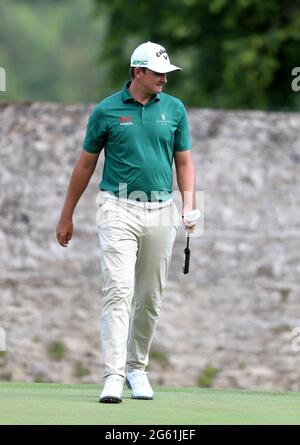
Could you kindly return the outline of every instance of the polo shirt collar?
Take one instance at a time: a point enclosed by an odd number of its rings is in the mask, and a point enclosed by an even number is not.
[[[132,101],[134,102],[135,100],[129,91],[129,87],[131,83],[131,81],[127,81],[122,90],[122,101],[125,102],[123,103]],[[158,93],[154,95],[153,96],[149,101],[148,103],[152,102],[156,102],[160,100],[160,94]]]

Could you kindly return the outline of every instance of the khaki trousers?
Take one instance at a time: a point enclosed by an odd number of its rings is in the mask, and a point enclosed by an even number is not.
[[[97,218],[100,249],[102,284],[102,308],[100,322],[101,346],[105,366],[104,371],[104,378],[112,374],[117,374],[125,378],[125,370],[140,369],[144,370],[148,363],[150,346],[154,336],[160,310],[174,243],[180,219],[175,202],[163,208],[149,210],[105,197],[101,202]]]

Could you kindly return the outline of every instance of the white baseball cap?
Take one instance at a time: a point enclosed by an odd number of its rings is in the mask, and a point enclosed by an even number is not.
[[[131,57],[131,67],[144,67],[156,72],[161,73],[168,73],[174,71],[181,71],[181,68],[171,64],[169,57],[164,47],[158,44],[149,41],[138,46],[134,51]]]

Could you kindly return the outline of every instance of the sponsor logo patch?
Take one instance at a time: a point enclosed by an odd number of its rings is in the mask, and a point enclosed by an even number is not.
[[[131,116],[121,116],[119,119],[119,124],[123,126],[126,126],[133,125],[132,118]]]

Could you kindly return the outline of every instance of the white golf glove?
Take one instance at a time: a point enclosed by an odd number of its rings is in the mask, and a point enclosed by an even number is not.
[[[192,232],[196,229],[198,221],[200,220],[201,214],[200,210],[196,209],[195,209],[191,211],[183,214],[182,219],[184,225],[186,230],[190,231],[188,232]]]

